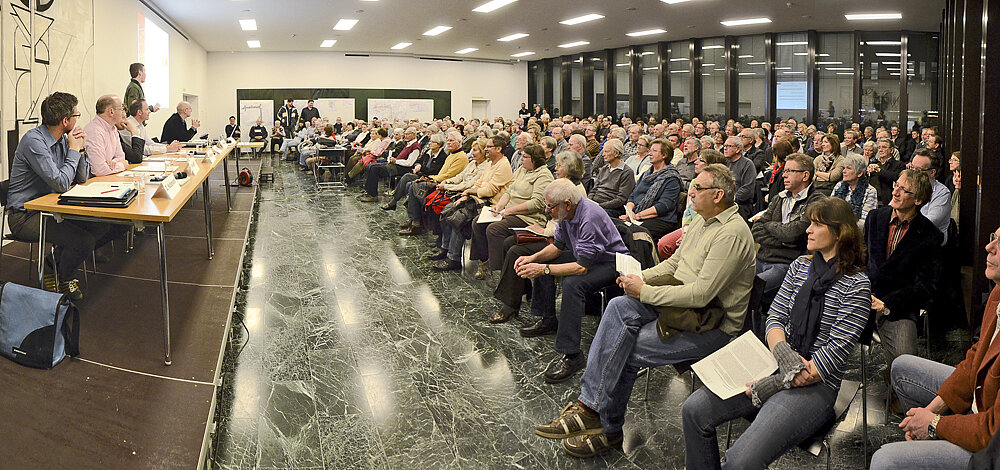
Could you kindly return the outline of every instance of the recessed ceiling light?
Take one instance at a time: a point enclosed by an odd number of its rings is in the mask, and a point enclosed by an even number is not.
[[[702,73],[703,76],[711,76],[711,73]]]
[[[792,54],[796,56],[806,56],[809,54],[806,52],[796,52]]]
[[[332,28],[335,30],[350,30],[357,24],[359,20],[355,19],[340,19],[337,24]]]
[[[437,26],[423,33],[423,35],[428,36],[435,36],[440,34],[453,28],[449,26]]]
[[[582,23],[596,20],[604,18],[604,15],[596,14],[588,14],[582,16],[565,20],[560,22],[561,24],[568,25],[574,25]]]
[[[498,39],[498,41],[505,42],[511,41],[529,36],[529,34],[523,33],[516,33]]]
[[[333,46],[337,41],[331,39],[327,39],[322,42],[320,47],[324,48],[328,48]]]
[[[688,73],[691,71],[687,70],[673,70],[669,72],[672,73]]]
[[[900,46],[902,41],[867,41],[865,44],[869,46]]]
[[[836,75],[854,75],[854,73],[852,72],[836,72]]]
[[[790,70],[793,68],[791,67],[775,67],[774,70]]]
[[[755,73],[753,72],[741,72],[737,75],[744,76],[755,75]]]
[[[780,72],[781,74],[788,75],[792,75],[805,74],[805,72],[803,71],[788,71],[784,72]]]
[[[713,63],[708,63],[706,64],[702,64],[703,67],[713,67],[716,65]]]
[[[525,52],[518,53],[516,54],[512,54],[511,57],[522,57],[531,55],[536,54],[532,51],[527,51]]]
[[[751,55],[740,55],[737,57],[741,59],[748,58],[752,58],[755,56]]]
[[[826,67],[825,69],[829,71],[853,71],[854,69],[850,67]]]
[[[619,64],[616,64],[616,67],[626,67],[630,65],[629,63],[623,63]]]
[[[657,67],[645,67],[641,69],[644,71],[653,71],[657,70]]]
[[[819,65],[841,65],[844,63],[841,61],[817,61],[816,64]]]
[[[819,57],[828,57],[831,55],[827,53],[817,53],[816,56]]]
[[[561,44],[557,47],[564,48],[569,48],[586,45],[590,44],[589,41],[577,41],[573,42]]]
[[[748,62],[747,65],[755,66],[759,65],[763,65],[766,63],[764,62]]]
[[[669,4],[674,4],[686,2],[691,0],[660,0],[663,2]]]
[[[514,2],[515,0],[493,0],[473,9],[474,12],[486,13],[491,12],[502,7]]]
[[[717,71],[725,71],[725,68],[715,68],[712,70]]]
[[[845,18],[852,21],[857,20],[882,20],[901,19],[902,17],[901,13],[873,13],[871,14],[844,14]]]
[[[642,52],[639,54],[637,55],[641,56],[645,56],[654,54],[654,52],[650,51],[645,51],[647,52]]]
[[[413,44],[409,42],[401,42],[391,47],[391,49],[396,50],[403,49]]]
[[[633,37],[637,37],[651,35],[666,33],[667,31],[662,29],[656,28],[658,29],[653,29],[626,33],[627,36]]]
[[[778,42],[774,44],[777,46],[791,46],[804,45],[808,45],[808,41],[790,41],[786,42]]]
[[[721,49],[725,46],[719,45],[710,45],[706,46],[703,46],[702,48],[703,50],[712,49]]]
[[[901,57],[901,53],[888,53],[880,52],[874,54],[878,57]]]
[[[454,52],[457,54],[465,54],[473,52],[479,50],[476,48],[469,47],[469,48],[462,49]]]
[[[239,22],[241,29],[245,31],[253,31],[257,30],[257,25],[255,19],[240,19]]]
[[[260,48],[261,44],[259,40],[247,40],[246,42],[248,47],[251,48]]]
[[[899,65],[902,63],[898,61],[883,61],[882,64],[891,65]]]
[[[720,23],[726,26],[736,26],[758,24],[771,23],[771,20],[768,18],[751,18],[747,19],[733,20],[721,21]]]
[[[673,62],[684,61],[689,61],[689,59],[687,58],[670,58],[672,59],[668,59]]]

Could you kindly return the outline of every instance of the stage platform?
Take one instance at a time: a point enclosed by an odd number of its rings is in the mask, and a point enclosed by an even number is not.
[[[158,249],[154,230],[136,234],[132,250],[126,254],[124,241],[116,241],[110,262],[95,266],[88,262],[86,283],[82,271],[77,273],[86,298],[78,303],[81,313],[81,357],[66,360],[51,371],[30,369],[0,357],[0,424],[0,468],[67,468],[82,469],[137,468],[197,468],[204,463],[213,422],[222,356],[228,337],[258,192],[256,186],[232,188],[232,212],[227,209],[222,167],[212,173],[210,195],[212,205],[214,260],[206,259],[203,193],[199,190],[166,228],[167,259],[173,364],[164,366]],[[0,280],[35,286],[35,276],[29,281],[28,244],[13,242],[4,246]],[[259,159],[240,162],[258,174]],[[229,159],[230,176],[236,176],[235,162]]]

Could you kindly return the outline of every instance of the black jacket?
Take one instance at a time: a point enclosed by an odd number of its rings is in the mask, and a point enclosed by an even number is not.
[[[320,118],[320,114],[318,109],[314,107],[311,109],[307,107],[304,107],[301,112],[299,117],[300,122],[310,122],[314,118]]]
[[[241,132],[238,125],[227,124],[225,128],[226,138],[231,137],[237,140],[239,140],[241,136]]]
[[[880,206],[887,205],[892,197],[892,191],[893,183],[897,181],[901,172],[906,169],[906,164],[893,158],[889,158],[885,164],[880,164],[881,168],[879,172],[875,173],[876,177],[870,179],[870,184],[876,189]]]
[[[250,128],[249,135],[250,141],[262,141],[267,139],[268,133],[265,127],[255,125]]]
[[[806,253],[806,229],[811,223],[805,215],[805,208],[814,201],[824,196],[816,190],[816,185],[811,185],[805,198],[793,204],[788,223],[782,223],[782,209],[783,201],[792,195],[785,190],[779,193],[777,197],[771,198],[766,211],[752,226],[751,230],[755,242],[760,244],[757,254],[757,258],[768,262],[789,264],[798,257]]]
[[[196,135],[197,130],[193,128],[188,128],[186,122],[180,117],[178,113],[175,113],[168,118],[163,127],[161,135],[160,142],[168,143],[174,141],[186,142]]]
[[[145,140],[141,137],[137,136],[132,136],[129,140],[119,134],[121,144],[127,161],[131,164],[137,164],[142,162],[145,144]]]
[[[868,275],[871,282],[871,293],[883,302],[890,311],[888,320],[908,319],[917,320],[919,310],[928,307],[934,297],[936,272],[942,235],[930,221],[918,211],[891,256],[886,257],[890,223],[893,207],[886,206],[869,212],[865,225],[865,242],[868,252]]]

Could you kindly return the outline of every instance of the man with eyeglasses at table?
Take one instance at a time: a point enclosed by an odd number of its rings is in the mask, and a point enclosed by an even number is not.
[[[120,140],[120,136],[116,127],[125,119],[125,111],[120,98],[116,95],[103,95],[97,101],[95,109],[97,115],[84,129],[89,137],[85,142],[86,155],[90,165],[91,174],[95,176],[103,176],[120,172],[128,168],[128,164]]]

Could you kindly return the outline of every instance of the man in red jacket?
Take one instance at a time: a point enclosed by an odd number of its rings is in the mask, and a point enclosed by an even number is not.
[[[909,355],[900,356],[892,363],[891,374],[893,386],[907,415],[899,425],[905,432],[906,441],[887,444],[874,454],[870,469],[948,468],[965,469],[974,453],[985,448],[1000,425],[1000,360],[1000,334],[1000,286],[993,290],[985,308],[980,339],[968,351],[965,359],[954,368],[925,359]],[[997,239],[1000,234],[999,229],[992,234],[986,247],[987,257],[986,277],[1000,283],[1000,247]]]

